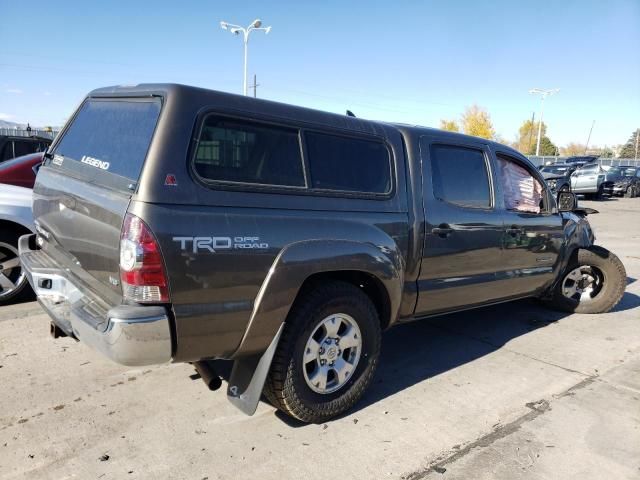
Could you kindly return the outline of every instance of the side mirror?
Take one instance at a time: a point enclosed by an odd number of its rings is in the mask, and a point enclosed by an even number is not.
[[[578,203],[576,195],[570,192],[560,192],[558,195],[558,210],[562,212],[573,211],[577,207]]]

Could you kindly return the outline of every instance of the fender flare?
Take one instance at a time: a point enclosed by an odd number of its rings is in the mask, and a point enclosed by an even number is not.
[[[228,384],[227,397],[230,402],[247,415],[253,415],[256,411],[268,372],[285,324],[285,320],[305,280],[315,273],[338,271],[360,271],[373,275],[383,283],[389,297],[392,317],[399,311],[403,281],[402,257],[394,244],[375,246],[369,243],[341,240],[311,240],[291,244],[281,251],[274,261],[257,295],[251,317],[243,339],[233,356],[235,358]]]
[[[314,274],[337,271],[360,271],[376,277],[385,287],[390,303],[391,319],[399,312],[404,279],[402,257],[394,242],[389,238],[388,244],[378,246],[368,243],[346,240],[310,240],[293,243],[284,248],[275,259],[257,295],[249,322],[244,335],[232,358],[264,352],[271,343],[279,328],[286,318],[305,280]]]

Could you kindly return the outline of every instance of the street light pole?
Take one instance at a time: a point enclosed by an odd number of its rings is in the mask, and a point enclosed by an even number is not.
[[[243,36],[244,52],[243,86],[243,93],[246,97],[248,95],[247,82],[248,54],[248,46],[249,36],[252,31],[259,30],[264,31],[267,35],[270,31],[272,26],[266,27],[261,27],[262,23],[260,19],[255,19],[247,28],[221,21],[220,23],[221,29],[228,30],[233,34],[238,36],[241,32]]]
[[[530,94],[541,94],[541,102],[539,123],[538,130],[538,135],[536,147],[536,156],[539,156],[542,128],[543,115],[544,101],[547,96],[550,96],[558,92],[561,89],[552,89],[546,90],[535,88],[529,91]]]

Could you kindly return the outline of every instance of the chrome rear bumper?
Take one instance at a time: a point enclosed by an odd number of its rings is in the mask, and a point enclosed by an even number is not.
[[[110,308],[98,296],[87,290],[81,290],[69,280],[67,270],[56,265],[55,261],[45,251],[30,247],[35,244],[35,233],[19,238],[19,250],[21,263],[31,285],[37,296],[39,302],[58,327],[68,335],[74,337],[118,363],[131,366],[149,365],[170,362],[172,355],[172,346],[170,321],[167,309],[161,306],[122,305]]]

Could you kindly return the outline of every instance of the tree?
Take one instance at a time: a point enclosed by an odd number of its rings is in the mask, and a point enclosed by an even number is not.
[[[639,140],[640,133],[640,129],[636,129],[632,134],[628,141],[625,144],[620,151],[619,158],[636,158],[636,146],[637,144],[639,149],[638,154],[640,157],[640,144]]]
[[[476,105],[471,106],[466,108],[465,112],[462,117],[462,125],[464,133],[474,136],[488,139],[492,139],[494,137],[495,133],[489,114],[485,109]]]
[[[540,147],[539,154],[542,156],[554,156],[558,155],[558,149],[556,145],[552,143],[550,139],[546,136],[542,136],[540,143]],[[535,144],[533,147],[534,155],[535,153]]]
[[[538,130],[538,122],[533,122],[530,120],[525,120],[519,129],[518,138],[516,148],[522,153],[526,155],[534,155],[536,150]],[[547,128],[545,123],[543,122],[541,131],[542,135],[541,142],[541,149],[543,140],[545,137]],[[547,138],[549,142],[551,141]]]
[[[586,145],[572,142],[561,148],[561,154],[564,156],[569,156],[584,155],[586,147]]]
[[[455,120],[450,120],[442,119],[440,122],[440,129],[447,131],[458,132],[460,131],[458,124]]]

